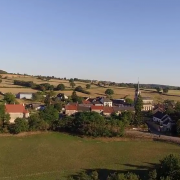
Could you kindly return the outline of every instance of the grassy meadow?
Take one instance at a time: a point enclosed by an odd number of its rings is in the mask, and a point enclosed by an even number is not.
[[[2,83],[0,83],[0,91],[4,93],[9,92],[11,92],[15,94],[19,92],[36,92],[36,90],[29,88],[18,86],[13,84],[14,80],[31,81],[38,84],[45,83],[49,83],[55,86],[56,86],[61,83],[63,83],[66,87],[66,91],[63,91],[66,95],[70,96],[72,93],[72,89],[70,86],[69,82],[65,80],[55,80],[53,79],[49,81],[46,81],[40,80],[34,77],[28,76],[16,75],[6,74],[8,75],[3,75],[7,77],[7,79],[3,79]],[[113,98],[123,98],[127,96],[132,99],[134,99],[134,93],[135,89],[133,88],[129,88],[113,87],[109,87],[103,88],[105,87],[99,87],[95,85],[91,85],[91,89],[87,90],[91,92],[90,97],[105,96],[104,91],[108,88],[109,88],[113,89],[115,94],[114,93]],[[180,91],[178,90],[169,90],[168,94],[161,94],[157,93],[155,89],[145,89],[140,92],[142,92],[142,96],[148,97],[152,97],[153,98],[155,102],[161,102],[167,99],[171,100],[180,101]],[[80,82],[75,82],[76,86],[81,86],[84,88],[86,87],[86,83]],[[86,94],[80,93],[76,93],[80,96],[87,96]],[[62,92],[60,91],[55,92],[57,93]]]
[[[147,168],[152,167],[152,165],[158,163],[158,160],[171,153],[179,154],[180,150],[179,146],[172,144],[152,141],[140,140],[130,140],[126,139],[123,141],[115,141],[104,139],[90,139],[77,137],[59,133],[45,133],[28,136],[14,136],[4,137],[0,136],[0,179],[31,180],[62,180],[69,175],[73,175],[82,171],[83,170],[98,170],[104,174],[111,172],[115,170],[121,172],[129,171],[136,172],[145,175],[147,174]]]

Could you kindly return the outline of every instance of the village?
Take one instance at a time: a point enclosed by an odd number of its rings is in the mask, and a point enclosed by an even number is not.
[[[138,96],[142,95],[142,100],[143,104],[142,111],[145,114],[149,113],[152,116],[149,116],[149,120],[160,127],[162,132],[170,132],[175,125],[175,121],[166,113],[166,109],[165,105],[161,104],[155,104],[152,98],[148,97],[145,97],[141,94],[139,82],[138,83],[134,93],[134,101],[130,103],[125,99],[113,99],[107,96],[105,97],[98,97],[94,98],[88,97],[83,97],[81,102],[68,102],[69,97],[63,93],[59,93],[54,99],[59,102],[63,102],[63,106],[59,110],[59,117],[66,116],[74,116],[78,112],[96,112],[101,115],[105,117],[111,117],[112,114],[117,114],[115,115],[120,116],[122,112],[128,112],[135,113],[135,104],[137,100]],[[46,105],[44,103],[32,102],[33,103],[13,104],[5,104],[6,113],[10,113],[10,123],[14,123],[17,118],[26,118],[30,117],[32,111],[39,111],[45,109]],[[28,92],[20,92],[15,95],[17,99],[32,100],[34,93]],[[174,108],[175,104],[170,103],[171,107]]]

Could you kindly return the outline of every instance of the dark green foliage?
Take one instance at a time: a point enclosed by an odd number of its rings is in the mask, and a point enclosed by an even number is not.
[[[14,84],[17,85],[28,87],[42,91],[50,90],[54,90],[54,86],[48,83],[36,84],[31,81],[26,81],[14,80]]]
[[[158,93],[160,93],[162,89],[159,87],[154,88],[156,89]]]
[[[26,119],[22,118],[16,118],[15,121],[15,125],[14,123],[13,129],[12,129],[14,134],[19,134],[17,133],[28,131],[29,126],[28,125],[28,121]]]
[[[90,89],[91,88],[91,84],[87,84],[86,87],[88,89]]]
[[[106,89],[105,94],[110,96],[114,94],[114,91],[111,89]]]
[[[124,99],[127,101],[125,102],[132,105],[134,102],[132,99],[128,98]]]
[[[180,164],[180,157],[178,157],[172,154],[169,155],[164,158],[165,159],[160,160],[160,166],[159,173],[159,177],[164,177],[164,178],[168,177],[168,176],[172,178],[172,180],[178,180],[174,178],[177,176],[179,176]]]
[[[141,125],[142,123],[142,114],[143,102],[141,96],[139,95],[136,102],[135,103],[135,112],[134,123],[133,124],[137,126]]]
[[[164,88],[163,89],[163,93],[168,93],[169,89],[168,87]]]
[[[151,171],[149,173],[149,179],[147,180],[156,180],[157,178],[157,171],[155,170]]]
[[[10,116],[7,112],[6,114],[5,107],[4,105],[0,105],[0,125],[2,129],[7,125],[9,124]]]
[[[63,103],[59,102],[54,104],[54,108],[59,111],[63,110],[62,109],[62,104]]]
[[[4,101],[8,104],[12,104],[16,103],[16,99],[14,95],[11,93],[5,93],[4,97]]]
[[[84,93],[85,94],[90,94],[90,92],[85,90],[80,86],[77,86],[75,89],[75,91]]]
[[[49,106],[47,106],[44,110],[40,111],[39,115],[40,113],[40,116],[41,120],[42,119],[50,125],[52,124],[52,122],[58,119],[59,119],[59,113],[57,109],[56,109],[51,105]]]
[[[40,118],[39,114],[35,114],[31,115],[28,119],[29,129],[31,131],[43,130],[47,130],[49,126],[48,125],[42,118],[41,120],[41,116]]]
[[[80,112],[76,114],[75,117],[68,117],[60,121],[60,128],[70,132],[81,135],[94,136],[94,137],[103,136],[113,137],[114,136],[122,136],[124,132],[124,123],[118,120],[112,119],[111,121],[107,121],[104,117],[99,114],[95,112]]]
[[[38,93],[33,93],[32,101],[33,99],[33,101],[37,101],[41,102],[44,101],[44,97],[41,93],[37,92]]]
[[[135,174],[131,173],[127,173],[127,174],[122,173],[116,174],[116,173],[111,175],[106,179],[109,180],[140,180],[139,176]]]
[[[75,102],[82,103],[82,99],[83,101],[82,97],[77,96],[77,95],[75,91],[73,91],[71,97],[72,101]]]
[[[65,85],[63,84],[59,84],[56,89],[57,90],[61,90],[61,91],[65,90]]]

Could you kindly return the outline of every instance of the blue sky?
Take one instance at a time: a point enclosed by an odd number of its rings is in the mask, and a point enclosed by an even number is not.
[[[109,80],[117,82],[137,82],[139,76],[141,83],[156,83],[174,85],[180,86],[179,76],[180,58],[180,0],[0,0],[0,68],[9,72],[48,75],[53,75],[59,77],[74,77],[88,79]]]

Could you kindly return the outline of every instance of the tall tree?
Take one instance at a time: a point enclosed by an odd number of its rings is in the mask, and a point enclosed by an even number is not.
[[[4,97],[4,101],[8,104],[13,104],[17,101],[16,100],[15,96],[11,93],[5,93]]]
[[[142,124],[142,112],[143,104],[142,97],[139,95],[136,102],[135,103],[135,114],[134,121],[134,125],[138,126]]]
[[[86,87],[86,89],[90,89],[91,85],[92,84],[87,84]]]
[[[5,107],[4,105],[0,105],[0,124],[2,125],[3,129],[7,123],[8,125],[10,118],[10,116],[7,112],[6,114]]]
[[[70,81],[70,86],[73,88],[77,85],[73,82],[75,81],[71,82]]]

